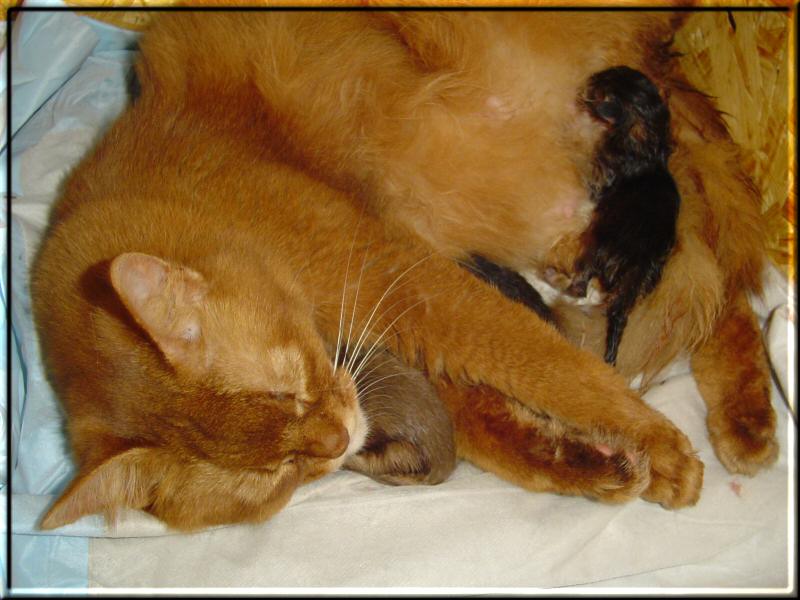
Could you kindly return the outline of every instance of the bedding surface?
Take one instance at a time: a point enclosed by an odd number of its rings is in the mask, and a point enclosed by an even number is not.
[[[144,512],[126,511],[115,528],[107,529],[97,515],[52,532],[37,531],[36,523],[73,474],[58,403],[44,376],[30,312],[27,278],[58,184],[127,103],[127,79],[136,44],[135,35],[69,12],[21,13],[13,25],[11,122],[1,124],[13,134],[11,148],[3,146],[2,177],[4,188],[11,175],[11,213],[0,216],[0,237],[11,239],[10,254],[3,243],[2,266],[11,272],[10,290],[0,281],[0,299],[10,310],[10,323],[3,322],[1,352],[5,353],[8,335],[10,352],[1,363],[10,381],[9,395],[2,391],[3,440],[3,452],[10,452],[11,473],[6,473],[6,455],[0,458],[4,510],[11,476],[11,556],[2,558],[11,571],[11,591],[51,593],[57,589],[131,588],[134,593],[160,588],[267,588],[284,593],[319,592],[321,588],[394,588],[391,592],[520,591],[596,588],[684,588],[787,591],[795,586],[795,420],[788,406],[794,406],[795,292],[774,266],[764,272],[766,293],[752,301],[762,324],[775,376],[772,393],[777,416],[781,455],[773,468],[752,478],[729,475],[713,454],[705,427],[705,409],[685,360],[678,360],[644,399],[665,414],[690,437],[706,467],[702,497],[695,507],[673,512],[640,500],[618,507],[578,498],[529,493],[463,462],[447,482],[433,487],[388,487],[352,472],[340,471],[299,489],[287,507],[267,523],[222,527],[189,535],[173,533]],[[4,167],[11,151],[11,173]]]

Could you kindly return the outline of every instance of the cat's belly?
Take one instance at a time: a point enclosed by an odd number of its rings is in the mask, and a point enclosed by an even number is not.
[[[588,223],[593,208],[584,179],[582,160],[590,158],[590,153],[576,150],[577,143],[563,140],[562,123],[570,123],[575,138],[594,139],[596,132],[577,111],[565,106],[560,113],[563,119],[555,119],[546,114],[533,114],[515,94],[489,93],[472,114],[454,115],[445,105],[433,110],[425,117],[424,138],[386,161],[378,184],[380,195],[386,199],[381,207],[384,213],[414,230],[443,254],[460,257],[474,252],[516,270],[541,266],[553,246],[564,236],[581,232]]]

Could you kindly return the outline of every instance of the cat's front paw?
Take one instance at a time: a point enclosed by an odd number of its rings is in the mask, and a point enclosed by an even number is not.
[[[613,503],[623,503],[639,497],[648,486],[650,481],[649,458],[631,447],[622,446],[613,441],[603,438],[586,439],[579,436],[565,436],[558,443],[554,465],[565,479],[583,480],[582,489],[578,492],[585,496],[602,502]],[[565,467],[558,467],[559,463]]]
[[[664,508],[675,509],[695,505],[699,499],[703,481],[704,464],[697,458],[696,452],[687,437],[670,423],[665,422],[651,428],[643,438],[644,449],[650,459],[650,484],[642,495],[643,499],[661,504]]]
[[[707,420],[708,428],[714,450],[720,461],[729,472],[753,476],[760,470],[773,464],[777,458],[779,448],[775,435],[775,413],[768,401],[757,403],[724,404],[710,411]]]

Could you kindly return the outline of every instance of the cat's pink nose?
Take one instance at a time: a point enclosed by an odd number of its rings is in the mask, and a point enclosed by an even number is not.
[[[314,457],[332,459],[337,458],[343,454],[349,445],[350,440],[349,435],[345,427],[340,424],[326,423],[323,422],[318,425],[313,433],[314,437],[308,442],[306,449],[306,454]]]

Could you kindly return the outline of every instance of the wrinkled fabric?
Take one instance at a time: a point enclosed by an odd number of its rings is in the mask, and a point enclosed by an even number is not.
[[[11,290],[6,290],[4,277],[0,291],[4,308],[11,303],[11,328],[3,327],[3,335],[11,336],[10,357],[6,357],[6,341],[2,342],[2,365],[8,367],[11,395],[2,390],[2,416],[11,420],[11,439],[7,441],[5,422],[1,430],[3,438],[0,476],[5,483],[6,451],[10,449],[13,462],[12,532],[28,529],[26,512],[35,507],[38,519],[55,494],[60,493],[75,472],[64,433],[62,411],[43,373],[31,313],[27,271],[39,242],[59,183],[128,102],[125,83],[133,56],[134,35],[68,12],[21,13],[11,27],[12,60],[11,121],[12,145],[11,166],[12,215],[3,215],[0,232],[11,237],[11,256],[6,254],[6,243],[2,244],[2,266],[11,270]],[[88,538],[77,538],[68,542],[60,536],[12,536],[11,585],[17,587],[87,587]],[[7,190],[5,133],[0,152],[0,184]],[[2,95],[5,102],[6,49],[0,58]],[[7,125],[5,106],[0,113],[3,133]]]

